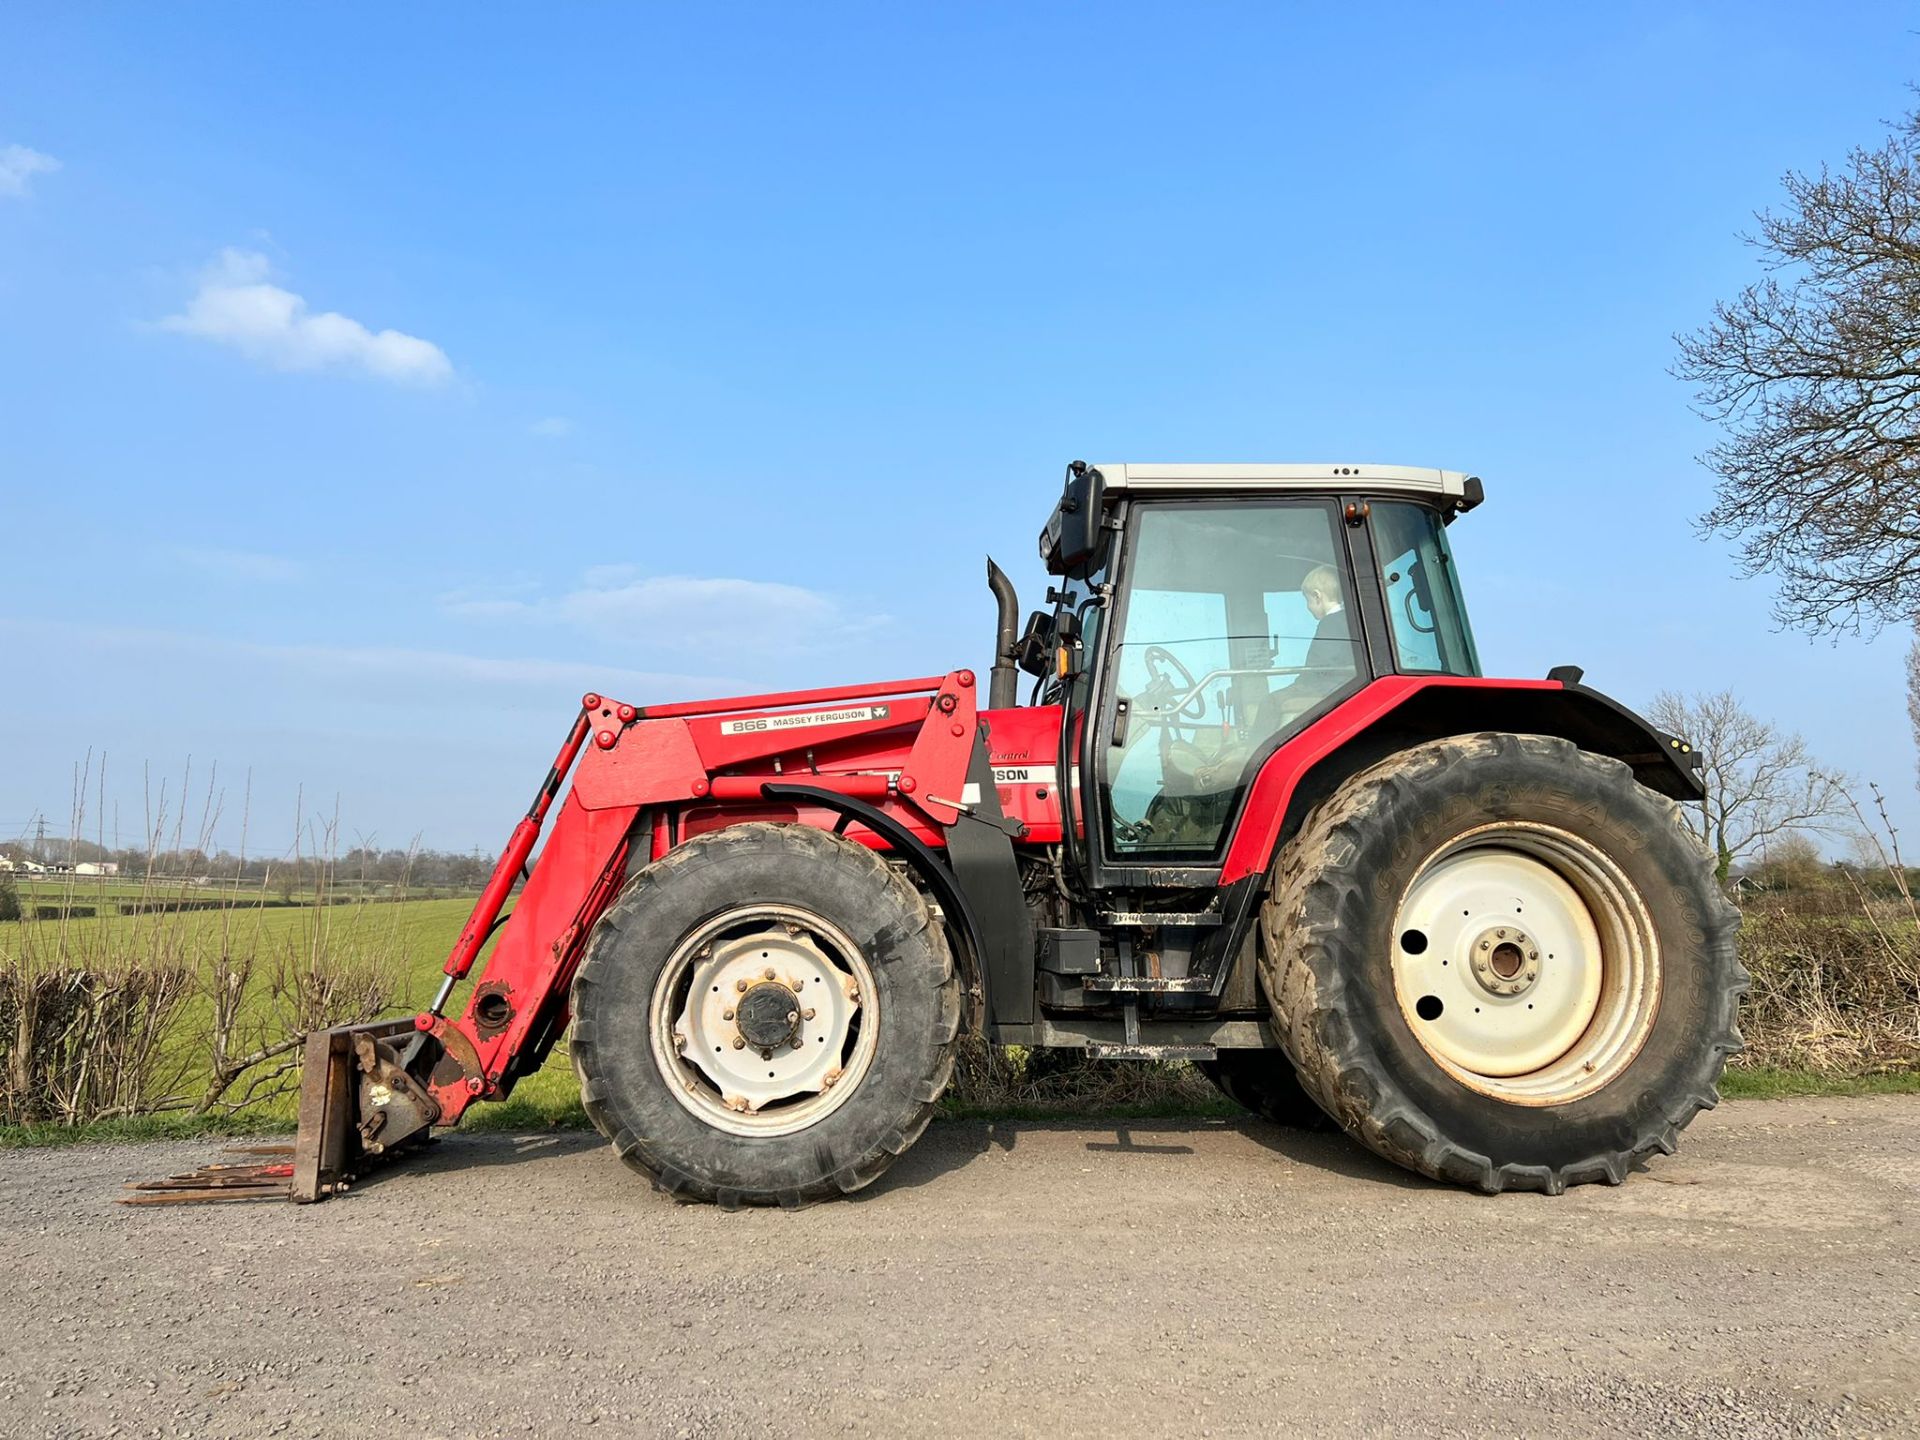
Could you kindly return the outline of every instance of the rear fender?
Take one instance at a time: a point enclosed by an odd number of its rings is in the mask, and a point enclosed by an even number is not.
[[[1685,740],[1665,734],[1619,702],[1576,681],[1393,676],[1376,681],[1275,751],[1258,772],[1223,863],[1222,886],[1267,872],[1276,849],[1298,829],[1307,813],[1347,778],[1389,754],[1429,741],[1483,730],[1558,736],[1590,751],[1623,760],[1647,788],[1685,803],[1703,798],[1698,755]]]

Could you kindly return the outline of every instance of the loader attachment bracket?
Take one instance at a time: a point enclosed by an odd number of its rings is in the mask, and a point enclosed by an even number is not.
[[[400,1142],[423,1134],[439,1113],[436,1105],[425,1123],[415,1123],[433,1101],[401,1068],[392,1044],[416,1032],[412,1017],[333,1028],[308,1034],[303,1050],[297,1133],[292,1163],[289,1197],[297,1203],[312,1203],[343,1189],[364,1169],[371,1157],[388,1153]]]

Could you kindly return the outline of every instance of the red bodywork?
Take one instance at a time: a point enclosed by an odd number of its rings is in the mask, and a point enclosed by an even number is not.
[[[447,1052],[428,1084],[444,1125],[452,1125],[475,1099],[494,1096],[565,1028],[570,985],[593,925],[634,868],[690,836],[744,821],[766,820],[834,828],[846,818],[829,808],[767,800],[762,786],[783,781],[829,790],[875,805],[929,845],[939,846],[968,799],[966,778],[979,718],[988,720],[988,749],[1003,814],[1025,826],[1023,844],[1050,844],[1062,838],[1057,778],[1061,712],[1056,706],[977,713],[975,676],[964,669],[943,676],[646,708],[588,695],[537,801],[519,824],[444,967],[449,986],[469,973],[530,857],[563,779],[574,768],[573,781],[462,1016],[423,1012],[414,1022]],[[1311,766],[1428,686],[1559,690],[1560,682],[1398,676],[1378,679],[1289,741],[1258,772],[1224,857],[1223,885],[1265,871],[1296,787]],[[887,842],[854,823],[844,833],[877,849]]]

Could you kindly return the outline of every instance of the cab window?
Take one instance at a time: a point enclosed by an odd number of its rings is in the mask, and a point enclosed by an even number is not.
[[[1381,563],[1381,579],[1400,672],[1471,676],[1481,672],[1445,530],[1439,515],[1425,506],[1398,502],[1374,502],[1371,507],[1373,541]]]
[[[1325,501],[1237,502],[1141,506],[1132,518],[1112,667],[1112,696],[1101,761],[1110,852],[1118,856],[1213,852],[1219,845],[1254,765],[1278,737],[1302,727],[1354,688],[1365,666],[1335,508]]]

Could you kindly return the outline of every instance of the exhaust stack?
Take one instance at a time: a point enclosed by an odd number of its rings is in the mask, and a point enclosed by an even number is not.
[[[1018,638],[1018,602],[1015,587],[1001,568],[989,557],[987,561],[987,579],[997,604],[996,642],[989,689],[989,709],[1010,708],[1016,704],[1018,676],[1016,661]]]

